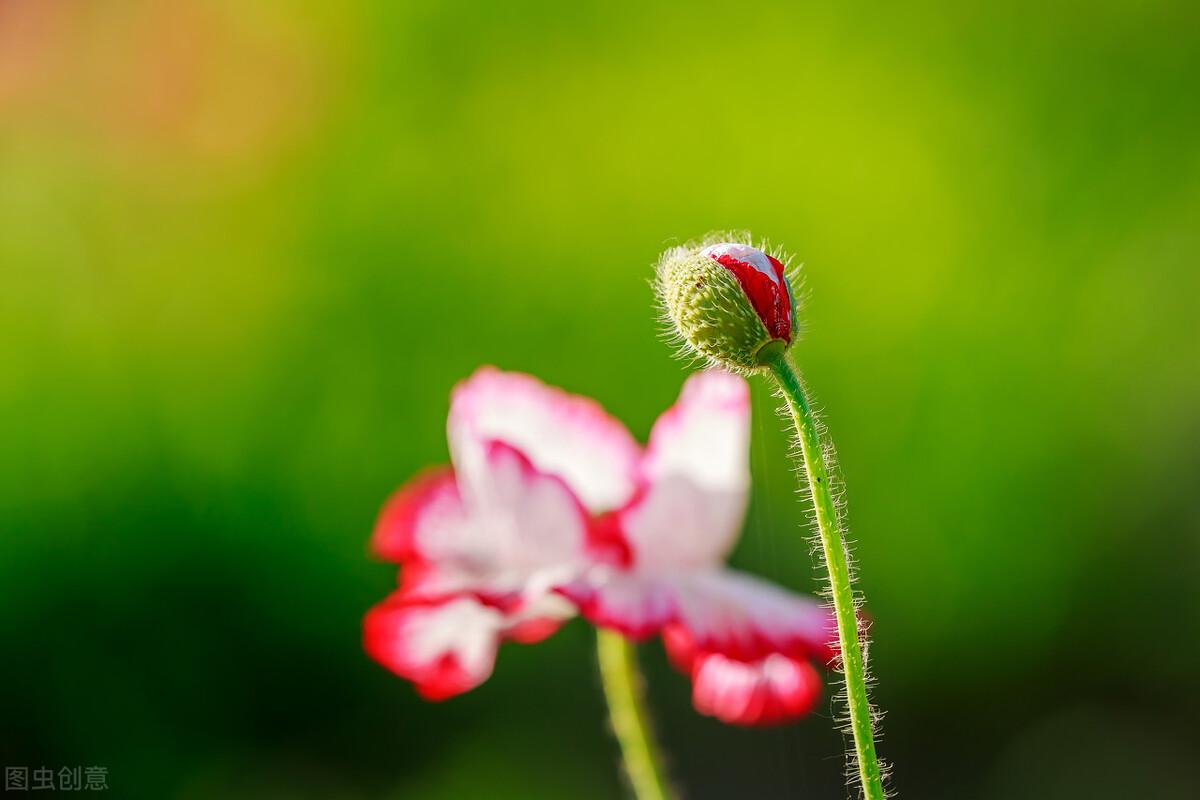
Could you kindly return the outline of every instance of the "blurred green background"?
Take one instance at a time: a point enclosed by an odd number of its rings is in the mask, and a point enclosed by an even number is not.
[[[811,289],[807,337],[795,350],[837,442],[875,641],[872,652],[896,789],[909,799],[1199,797],[1200,545],[1200,17],[1193,2],[840,5],[834,10],[783,3],[311,2],[0,0],[0,642],[0,755],[6,765],[105,765],[118,797],[611,798],[622,795],[586,626],[578,620],[539,647],[506,646],[488,684],[448,704],[430,705],[361,654],[360,614],[393,586],[394,569],[369,560],[364,546],[380,501],[417,468],[443,461],[448,390],[478,365],[492,362],[598,398],[642,438],[685,377],[658,334],[647,277],[661,248],[716,228],[747,228],[797,253]],[[652,644],[643,653],[658,723],[687,797],[841,797],[842,747],[828,709],[788,729],[728,729],[691,711],[687,685]],[[754,499],[735,564],[804,590],[816,583],[772,398],[755,383]]]

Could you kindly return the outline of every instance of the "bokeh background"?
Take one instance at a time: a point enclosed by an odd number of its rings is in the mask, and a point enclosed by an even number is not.
[[[888,711],[882,743],[902,798],[1199,797],[1200,543],[1200,26],[1193,2],[837,4],[836,8],[684,2],[312,2],[0,0],[0,755],[6,765],[107,765],[112,795],[125,797],[610,798],[622,796],[586,625],[577,621],[539,647],[506,646],[488,684],[448,704],[428,705],[361,653],[359,617],[392,586],[395,571],[368,558],[365,543],[382,498],[421,466],[445,461],[444,422],[450,386],[484,362],[524,371],[601,400],[642,438],[686,375],[659,337],[647,277],[661,248],[716,228],[747,228],[797,253],[811,289],[807,338],[795,349],[837,443],[873,630],[878,702]],[[654,709],[679,783],[691,798],[841,797],[842,747],[828,709],[787,729],[738,731],[698,716],[656,644],[643,649]],[[755,385],[754,499],[735,564],[802,590],[816,585],[772,398]]]

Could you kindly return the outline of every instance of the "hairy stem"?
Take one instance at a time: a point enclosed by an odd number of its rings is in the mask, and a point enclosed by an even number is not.
[[[866,800],[881,800],[885,797],[880,768],[875,749],[872,710],[868,700],[864,661],[845,539],[833,500],[826,461],[822,450],[816,419],[808,403],[802,382],[788,356],[782,352],[769,361],[769,366],[785,397],[800,441],[805,471],[815,510],[821,543],[829,575],[847,692],[847,701],[860,783]]]
[[[650,720],[644,704],[642,677],[637,665],[635,646],[619,633],[597,628],[597,651],[602,682],[610,713],[612,727],[621,749],[624,764],[637,800],[667,800],[672,797],[651,728]]]

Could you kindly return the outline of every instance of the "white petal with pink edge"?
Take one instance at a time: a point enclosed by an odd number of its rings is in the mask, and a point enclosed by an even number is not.
[[[798,595],[744,573],[724,569],[668,574],[636,571],[627,572],[601,567],[559,590],[578,605],[582,614],[592,623],[618,630],[633,638],[643,638],[670,624],[683,629],[698,648],[749,662],[777,652],[796,658],[814,658],[823,662],[828,660],[837,633],[832,615],[813,598]]]
[[[371,548],[376,555],[388,561],[398,562],[424,558],[418,547],[418,541],[435,541],[454,537],[455,531],[466,524],[466,514],[453,472],[449,467],[437,467],[422,472],[407,482],[389,498],[379,516],[372,535]]]
[[[398,493],[385,510],[376,534],[376,549],[408,559],[403,578],[407,597],[428,599],[469,591],[497,598],[512,594],[533,598],[544,594],[581,571],[586,563],[587,514],[561,479],[538,471],[521,452],[500,441],[481,444],[482,467],[473,486],[473,493],[465,497],[442,475],[429,479],[419,479]]]
[[[575,603],[584,617],[595,625],[614,629],[634,639],[646,639],[676,618],[678,606],[678,590],[674,582],[622,571],[608,566],[600,566],[560,588],[559,592]]]
[[[677,621],[687,629],[699,648],[749,661],[772,653],[782,653],[797,657],[812,657],[822,661],[828,659],[832,642],[836,641],[836,624],[831,612],[814,598],[793,593],[762,579],[739,571],[725,569],[690,574],[682,583],[678,598]]]
[[[662,414],[654,425],[641,471],[646,486],[640,498],[621,512],[621,524],[639,567],[663,571],[712,567],[722,563],[734,546],[741,528],[749,493],[750,402],[747,382],[738,376],[717,369],[696,374],[687,380],[676,404]]]
[[[493,669],[503,618],[503,614],[473,598],[461,597],[438,604],[411,604],[394,600],[385,601],[368,612],[364,622],[364,646],[370,656],[397,674],[411,681],[421,696],[429,700],[443,700],[474,688],[489,677]]]
[[[397,674],[411,681],[420,695],[428,700],[439,701],[461,694],[483,683],[492,673],[499,644],[503,638],[528,644],[540,641],[556,631],[562,620],[574,615],[574,609],[561,597],[548,595],[525,604],[513,613],[506,613],[471,596],[461,596],[434,603],[411,602],[397,593],[371,609],[364,620],[364,646],[370,656]]]
[[[593,514],[623,505],[635,492],[640,448],[626,428],[594,401],[546,385],[531,376],[483,367],[453,391],[448,428],[452,456],[456,466],[472,484],[481,460],[484,442],[500,440],[524,452],[539,470],[562,478]]]

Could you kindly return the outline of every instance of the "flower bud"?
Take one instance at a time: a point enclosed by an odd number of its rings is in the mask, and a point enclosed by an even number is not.
[[[698,354],[725,367],[745,371],[764,367],[768,358],[790,346],[798,331],[792,291],[782,261],[747,242],[708,242],[678,247],[664,253],[657,266],[657,289],[667,317],[682,340]]]

